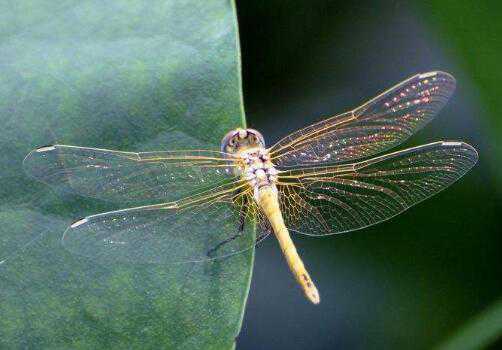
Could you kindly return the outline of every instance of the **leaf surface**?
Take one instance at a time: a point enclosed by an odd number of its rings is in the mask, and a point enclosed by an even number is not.
[[[218,149],[221,138],[228,130],[244,124],[241,90],[239,49],[234,4],[224,0],[150,1],[23,1],[12,1],[0,15],[0,143],[2,147],[0,185],[0,348],[75,349],[174,349],[231,349],[239,331],[251,273],[253,250],[215,262],[180,264],[149,264],[99,263],[89,258],[72,254],[61,245],[61,236],[68,225],[80,217],[120,208],[120,203],[110,203],[57,191],[26,176],[22,169],[23,158],[30,150],[44,145],[57,143],[137,152],[201,148]]]

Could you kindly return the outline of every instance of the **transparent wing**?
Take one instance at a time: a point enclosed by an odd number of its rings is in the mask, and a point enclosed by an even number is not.
[[[233,178],[234,160],[225,157],[223,153],[211,151],[176,151],[135,153],[64,145],[55,145],[37,149],[29,153],[24,162],[25,171],[31,176],[56,188],[75,192],[82,195],[120,203],[135,203],[139,204],[173,200],[211,187]]]
[[[478,156],[476,150],[469,145],[461,142],[437,142],[400,151],[356,163],[350,164],[286,171],[279,174],[280,203],[287,226],[293,231],[309,235],[328,235],[360,229],[386,220],[446,188],[465,174],[477,162]]]
[[[236,187],[225,185],[199,196],[189,198],[176,202],[132,208],[90,216],[76,222],[67,229],[63,237],[63,245],[72,252],[90,257],[104,263],[119,261],[134,263],[177,263],[203,261],[229,256],[250,249],[256,242],[254,232],[255,213],[248,206],[249,200],[243,200],[244,195],[236,194]]]
[[[386,91],[359,107],[346,113],[329,118],[288,135],[270,148],[271,159],[278,167],[305,166],[343,162],[371,156],[400,144],[430,121],[445,104],[455,89],[455,80],[450,74],[438,71],[415,75]]]

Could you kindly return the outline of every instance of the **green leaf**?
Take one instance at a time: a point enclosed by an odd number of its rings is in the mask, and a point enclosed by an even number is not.
[[[127,264],[101,264],[89,258],[73,255],[59,244],[63,231],[75,218],[121,207],[71,194],[54,193],[50,188],[27,177],[22,170],[22,159],[31,149],[49,144],[58,143],[132,151],[167,150],[181,148],[218,148],[221,138],[228,130],[245,124],[241,92],[239,47],[234,4],[226,0],[111,1],[10,1],[0,12],[0,143],[2,147],[0,189],[0,348],[68,349],[131,348],[231,349],[240,328],[251,275],[253,250],[216,262],[169,265]]]

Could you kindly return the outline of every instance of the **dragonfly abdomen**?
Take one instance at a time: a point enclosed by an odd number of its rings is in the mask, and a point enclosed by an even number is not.
[[[285,225],[279,205],[277,189],[274,183],[268,186],[264,186],[259,189],[257,202],[267,217],[273,229],[289,267],[299,284],[302,288],[306,297],[314,304],[320,303],[320,297],[317,289],[302,261],[291,238],[288,230]]]

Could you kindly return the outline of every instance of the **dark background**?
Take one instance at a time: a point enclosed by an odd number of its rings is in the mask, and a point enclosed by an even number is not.
[[[392,349],[431,348],[458,334],[464,325],[493,306],[502,295],[502,269],[500,223],[501,204],[500,149],[495,146],[500,136],[500,103],[496,98],[502,89],[493,83],[501,73],[496,58],[501,56],[499,25],[492,18],[497,11],[484,3],[473,5],[460,2],[393,2],[276,1],[237,1],[242,54],[244,93],[248,126],[261,130],[270,145],[291,131],[318,120],[353,108],[385,89],[416,73],[437,70],[447,71],[457,77],[457,91],[437,118],[402,147],[406,147],[439,140],[463,140],[479,150],[480,161],[464,178],[443,192],[390,221],[355,233],[325,238],[295,237],[296,244],[320,290],[322,303],[314,307],[304,298],[287,268],[276,242],[269,238],[256,252],[254,275],[242,331],[238,339],[238,349]],[[493,349],[502,347],[500,339],[490,343]]]

